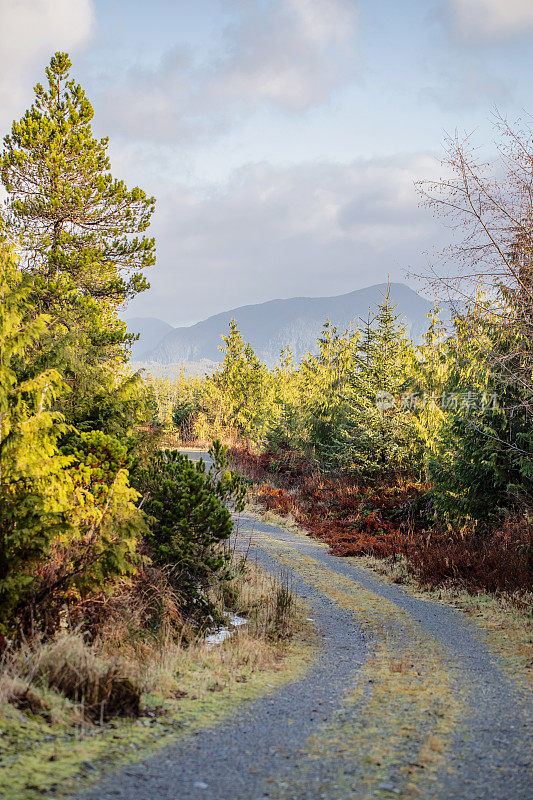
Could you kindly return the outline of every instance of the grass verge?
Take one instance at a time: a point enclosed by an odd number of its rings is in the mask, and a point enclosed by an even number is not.
[[[72,794],[88,783],[96,780],[108,769],[136,760],[197,728],[215,723],[241,706],[304,674],[313,659],[315,645],[313,633],[305,619],[308,612],[294,597],[287,598],[287,586],[249,564],[229,586],[219,586],[217,601],[224,604],[231,590],[232,609],[250,620],[220,645],[210,646],[200,639],[186,644],[169,637],[162,643],[130,649],[115,662],[104,642],[87,644],[79,632],[64,632],[52,643],[34,643],[4,661],[0,678],[0,799],[5,800],[32,800],[47,794],[57,798]],[[92,675],[101,674],[102,663],[116,675],[120,664],[121,674],[141,687],[139,715],[132,718],[96,719],[88,713],[83,696],[73,699],[51,684],[50,660],[57,664],[59,656],[66,662],[92,669]]]
[[[465,613],[474,624],[483,634],[488,645],[501,656],[510,673],[516,675],[517,673],[529,683],[533,683],[533,595],[524,592],[520,596],[510,593],[484,593],[472,594],[459,588],[447,587],[430,590],[422,589],[413,577],[409,574],[401,557],[379,559],[369,556],[347,558],[356,566],[376,574],[390,583],[401,584],[403,588],[413,596],[455,607]]]

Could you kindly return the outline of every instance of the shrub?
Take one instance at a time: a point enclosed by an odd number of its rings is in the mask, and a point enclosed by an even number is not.
[[[185,624],[179,608],[179,599],[171,586],[170,577],[171,569],[167,567],[146,566],[130,579],[120,582],[112,594],[102,592],[91,596],[69,608],[69,626],[89,631],[100,651],[113,655],[118,653],[128,661],[147,660],[161,647],[165,647],[168,641],[183,636],[186,631]]]
[[[221,545],[229,539],[233,529],[231,513],[226,504],[232,503],[236,511],[242,510],[244,491],[239,478],[227,468],[227,449],[216,441],[210,451],[214,464],[207,472],[203,460],[195,463],[175,450],[164,450],[153,455],[145,469],[138,474],[138,485],[143,497],[143,509],[149,517],[149,531],[146,538],[153,561],[157,564],[171,566],[171,582],[181,598],[186,613],[209,610],[210,605],[205,592],[214,576],[226,574],[229,555]]]
[[[115,438],[98,431],[72,435],[62,449],[69,461],[69,467],[65,472],[68,483],[68,508],[65,513],[69,528],[50,542],[47,557],[36,567],[33,590],[18,610],[21,627],[28,632],[37,622],[40,629],[49,633],[57,629],[64,604],[74,604],[87,597],[93,592],[109,591],[119,578],[133,575],[142,561],[138,548],[145,526],[144,517],[135,505],[139,495],[129,484],[127,448]]]
[[[429,536],[417,537],[405,542],[402,549],[406,559],[408,572],[415,576],[422,585],[432,588],[447,585],[459,586],[470,592],[525,592],[533,590],[533,526],[521,517],[507,520],[500,529],[473,530],[460,532],[446,531],[435,531]]]
[[[0,632],[11,633],[15,627],[14,611],[34,590],[36,568],[49,554],[51,540],[67,531],[68,482],[65,471],[71,461],[59,453],[58,440],[65,430],[64,418],[54,410],[55,401],[67,388],[56,369],[41,370],[36,353],[46,340],[51,318],[45,315],[34,317],[30,298],[31,280],[19,272],[12,250],[2,238],[0,226],[0,292],[2,296],[0,307]]]
[[[533,528],[530,520],[518,514],[509,518],[498,527],[493,524],[474,524],[470,521],[469,527],[459,530],[436,524],[431,485],[410,481],[376,487],[360,485],[346,478],[326,479],[318,475],[310,475],[289,489],[285,473],[269,472],[266,454],[255,456],[244,450],[241,461],[236,450],[233,456],[235,461],[244,465],[259,484],[256,496],[265,508],[284,516],[289,514],[312,535],[326,542],[334,554],[342,556],[373,556],[377,558],[392,558],[404,561],[407,572],[415,577],[420,584],[433,588],[444,586],[460,587],[470,592],[526,592],[533,590]]]
[[[531,507],[533,500],[533,474],[530,454],[532,448],[531,415],[523,408],[516,409],[513,415],[502,409],[455,414],[443,425],[436,452],[428,458],[429,475],[435,486],[433,493],[437,508],[442,515],[451,519],[470,518],[482,520],[504,518],[509,510]]]

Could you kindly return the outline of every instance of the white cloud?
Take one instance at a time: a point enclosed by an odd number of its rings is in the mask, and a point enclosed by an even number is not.
[[[94,10],[92,0],[0,0],[0,126],[4,132],[14,116],[21,116],[29,99],[28,87],[42,78],[44,67],[52,54],[58,50],[74,51],[89,41],[94,24]]]
[[[261,163],[248,165],[236,171],[226,185],[199,189],[168,185],[153,188],[158,198],[158,212],[152,228],[158,242],[158,262],[151,276],[152,290],[133,304],[127,315],[154,315],[178,323],[203,318],[216,312],[250,302],[259,302],[279,296],[326,295],[345,292],[388,279],[404,280],[403,268],[422,267],[424,252],[440,238],[439,225],[425,210],[419,208],[413,182],[417,179],[435,177],[441,173],[437,160],[421,154],[344,163],[305,163],[284,168]]]
[[[283,0],[269,4],[250,3],[239,25],[229,30],[227,36],[227,55],[221,58],[206,89],[211,96],[253,107],[266,100],[291,110],[302,110],[328,97],[330,93],[346,75],[345,70],[352,61],[357,16],[354,2],[349,0]]]
[[[355,0],[249,0],[245,3],[234,0],[231,4],[238,12],[237,20],[223,32],[220,52],[201,62],[190,52],[178,48],[165,54],[156,69],[136,68],[129,73],[126,80],[109,90],[106,101],[106,114],[115,129],[137,138],[166,141],[209,135],[227,128],[241,116],[266,105],[289,111],[300,112],[329,99],[331,93],[355,71],[355,38],[357,27],[357,13]]]
[[[533,0],[448,0],[451,15],[454,27],[458,35],[464,38],[481,39],[500,39],[517,34],[521,34],[533,31]]]

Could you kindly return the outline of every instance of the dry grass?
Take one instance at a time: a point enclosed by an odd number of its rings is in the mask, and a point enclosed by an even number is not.
[[[142,687],[138,672],[131,666],[116,658],[108,660],[78,632],[63,632],[51,641],[33,641],[12,652],[7,651],[0,679],[0,701],[13,702],[19,709],[24,707],[24,698],[27,698],[27,707],[34,714],[50,707],[42,695],[43,691],[50,690],[73,702],[83,716],[89,720],[105,721],[115,716],[136,717],[139,712]]]
[[[246,630],[258,639],[271,642],[289,639],[294,631],[296,607],[287,570],[281,568],[278,576],[274,577],[264,572],[248,561],[239,571],[238,577],[227,584],[223,583],[216,587],[214,599],[220,610],[227,606],[238,614],[250,619]]]
[[[402,584],[409,593],[433,601],[442,602],[455,607],[466,613],[486,637],[487,643],[503,657],[511,672],[517,672],[529,681],[533,681],[533,595],[529,593],[480,593],[472,594],[464,590],[451,587],[432,590],[423,590],[408,572],[405,563],[401,558],[379,559],[372,557],[349,558],[359,568],[367,569],[381,576],[389,582]]]
[[[145,621],[153,619],[152,592],[126,612],[126,593],[116,595],[96,622],[97,633],[91,641],[80,629],[62,631],[54,640],[26,642],[16,650],[8,649],[0,663],[0,728],[2,732],[2,785],[0,795],[8,800],[33,800],[50,791],[57,797],[75,792],[79,778],[97,778],[100,769],[132,758],[164,743],[185,730],[218,721],[239,703],[246,702],[305,671],[314,654],[313,637],[305,618],[309,612],[294,599],[284,574],[276,581],[251,564],[236,563],[236,579],[213,590],[213,599],[222,608],[227,607],[250,620],[222,644],[210,647],[177,619],[173,597],[164,598],[156,609],[157,625],[146,628]],[[126,715],[140,714],[138,720]]]
[[[268,575],[252,564],[236,559],[233,579],[221,581],[211,589],[211,599],[221,616],[228,608],[249,620],[246,626],[235,630],[231,647],[219,647],[214,651],[206,647],[202,637],[184,623],[180,616],[177,601],[164,582],[155,585],[158,590],[156,599],[149,581],[140,600],[138,587],[133,595],[125,591],[107,600],[101,620],[93,620],[90,637],[80,629],[61,631],[54,639],[26,641],[16,649],[6,651],[0,673],[0,703],[12,702],[19,708],[49,708],[43,694],[52,691],[71,701],[78,717],[80,712],[89,721],[103,722],[117,716],[138,717],[142,697],[155,691],[163,697],[171,697],[182,688],[182,681],[191,665],[207,666],[211,675],[221,669],[221,680],[227,680],[226,661],[229,671],[244,665],[250,670],[262,669],[279,661],[283,654],[283,648],[298,626],[298,609],[295,604],[287,574],[281,570],[279,578]]]

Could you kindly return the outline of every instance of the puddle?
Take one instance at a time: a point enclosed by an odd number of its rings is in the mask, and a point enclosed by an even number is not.
[[[206,636],[205,639],[206,646],[209,648],[221,643],[233,635],[234,629],[245,624],[247,624],[248,620],[232,612],[224,612],[223,616],[224,616],[228,623],[228,626],[221,627]]]

